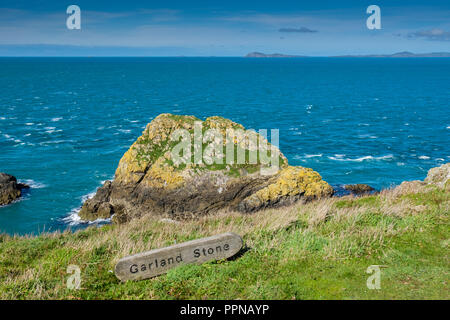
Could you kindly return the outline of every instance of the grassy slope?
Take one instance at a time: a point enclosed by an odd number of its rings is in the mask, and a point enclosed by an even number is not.
[[[396,190],[384,191],[379,195],[360,198],[327,199],[303,205],[261,212],[251,215],[224,212],[197,220],[179,223],[164,222],[149,216],[125,225],[90,228],[81,232],[43,235],[29,238],[0,236],[0,298],[5,299],[189,299],[414,299],[449,299],[449,231],[450,193],[429,185],[423,189],[404,191]],[[126,255],[232,230],[242,235],[248,250],[234,259],[209,263],[200,266],[190,265],[171,270],[167,275],[145,281],[120,283],[111,271],[118,259]],[[381,277],[381,290],[369,290],[366,286],[366,270],[369,265],[383,265]],[[79,265],[82,271],[81,290],[66,289],[67,274],[66,269],[69,264]]]

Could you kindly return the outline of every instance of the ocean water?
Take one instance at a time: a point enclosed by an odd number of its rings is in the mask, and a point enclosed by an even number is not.
[[[32,187],[19,202],[0,208],[0,232],[23,234],[84,227],[77,219],[76,213],[82,203],[104,180],[111,179],[120,158],[151,120],[160,113],[189,114],[202,118],[214,115],[224,116],[253,129],[280,129],[280,148],[291,164],[310,167],[317,171],[331,184],[367,183],[378,189],[394,186],[405,180],[424,179],[428,169],[450,161],[450,59],[382,59],[348,58],[265,59],[225,58],[0,58],[0,171],[14,175]]]

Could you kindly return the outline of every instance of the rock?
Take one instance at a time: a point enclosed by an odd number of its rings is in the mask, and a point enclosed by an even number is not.
[[[271,183],[246,198],[239,203],[238,210],[248,212],[270,207],[275,207],[292,204],[301,199],[305,201],[324,196],[332,195],[332,189],[328,184],[324,182],[319,174],[311,169],[307,168],[289,166],[281,171]]]
[[[345,189],[356,195],[363,195],[371,193],[375,191],[375,189],[370,186],[366,184],[353,184],[351,185],[345,185],[344,188]]]
[[[422,192],[424,187],[426,184],[425,182],[418,180],[414,180],[412,181],[404,181],[398,186],[394,189],[394,194],[396,195],[413,194],[415,193]]]
[[[184,218],[196,216],[223,209],[236,210],[243,212],[249,212],[265,208],[289,204],[299,200],[306,201],[333,195],[333,189],[317,172],[307,168],[289,166],[286,158],[282,153],[254,131],[246,130],[242,125],[220,117],[211,117],[203,121],[193,116],[182,116],[167,114],[161,114],[148,124],[143,133],[124,155],[120,161],[113,181],[108,181],[99,189],[94,197],[85,202],[79,214],[83,220],[93,220],[113,215],[113,222],[122,223],[145,214],[156,214],[172,218]],[[196,153],[200,147],[193,143],[181,153],[173,153],[180,141],[171,139],[178,129],[183,129],[190,141],[199,133],[212,139],[203,142],[203,159],[200,152],[200,162],[196,162]],[[261,151],[255,161],[250,161],[252,152],[267,142],[267,147],[258,150],[270,151],[271,159],[279,162],[279,170],[274,170],[262,160]],[[242,153],[246,160],[240,164],[211,162],[212,158],[225,160],[228,146],[235,151],[234,160],[239,158],[236,154]],[[235,136],[218,139],[209,129],[214,129],[224,137],[229,129],[235,130]],[[179,161],[177,154],[182,155],[191,162],[186,164]],[[246,140],[249,135],[256,138]],[[212,148],[217,152],[210,152]]]
[[[428,186],[432,185],[436,186],[440,188],[444,188],[450,192],[450,163],[447,163],[439,167],[431,168],[428,172],[427,176],[424,181],[417,180],[411,181],[404,181],[398,186],[394,190],[395,194],[401,195],[402,194],[408,194],[421,192]]]
[[[449,188],[450,186],[450,163],[447,163],[443,165],[442,166],[433,168],[429,170],[427,176],[424,181],[428,184],[433,184],[441,188],[445,188],[443,187]]]
[[[27,189],[30,187],[24,184],[17,183],[17,179],[13,176],[9,175],[5,173],[0,173],[0,205],[4,205],[9,204],[20,197],[23,189]]]

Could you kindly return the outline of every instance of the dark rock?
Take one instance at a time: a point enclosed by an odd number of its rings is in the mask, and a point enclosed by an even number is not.
[[[9,175],[5,173],[0,173],[0,205],[5,205],[9,204],[20,197],[23,189],[28,189],[29,187],[27,184],[17,183],[17,179],[13,176]]]
[[[364,195],[372,193],[376,190],[370,186],[366,184],[353,184],[351,185],[345,185],[344,188],[352,193],[356,195]]]

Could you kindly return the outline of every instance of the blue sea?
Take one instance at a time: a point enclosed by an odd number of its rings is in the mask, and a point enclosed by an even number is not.
[[[0,208],[0,232],[24,234],[84,227],[76,218],[83,200],[92,195],[102,182],[113,177],[118,161],[148,123],[160,113],[189,114],[202,118],[219,115],[243,124],[247,129],[280,129],[280,148],[291,164],[310,167],[317,171],[331,184],[367,183],[378,189],[394,186],[405,180],[424,179],[428,169],[450,161],[450,59],[328,58],[262,59],[234,58],[0,58],[0,171],[14,175],[32,187],[19,202]]]

